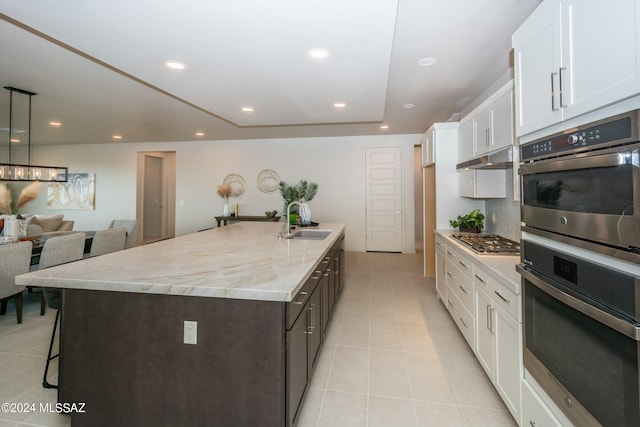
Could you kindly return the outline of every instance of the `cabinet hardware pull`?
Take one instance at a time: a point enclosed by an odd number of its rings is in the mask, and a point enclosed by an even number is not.
[[[486,284],[485,280],[484,280],[479,276],[476,274],[474,274],[474,278],[475,276],[480,282],[484,284],[485,282]]]
[[[490,128],[487,128],[485,131],[485,147],[489,147],[490,145]]]
[[[464,326],[468,329],[469,327],[466,323],[464,319],[465,318],[460,317],[460,320]]]
[[[448,303],[452,308],[454,305],[451,299],[448,299]]]
[[[493,322],[494,314],[495,310],[492,308],[490,308],[490,322],[491,328],[490,326],[490,331],[492,335],[495,335],[495,331],[493,328]]]
[[[447,270],[447,275],[451,278],[453,279],[455,277],[448,271]]]
[[[468,292],[463,286],[459,285],[459,287],[466,295]]]
[[[536,422],[534,420],[530,420],[529,423],[531,427],[535,427],[536,426]]]
[[[556,75],[559,73],[552,72],[550,76],[551,76],[551,107],[552,111],[556,111],[559,109],[555,107],[555,94],[554,79],[554,75]]]
[[[298,294],[299,296],[299,300],[295,301],[293,301],[293,304],[298,305],[302,305],[303,301],[304,301],[305,297],[307,294],[307,292],[303,291],[302,291]]]
[[[311,279],[314,280],[318,280],[319,278],[319,276],[314,276],[316,277],[312,276],[311,275]]]
[[[487,329],[491,332],[492,332],[491,323],[491,314],[490,309],[491,311],[491,307],[490,305],[486,305],[486,313]]]
[[[458,261],[460,265],[461,265],[465,268],[469,268],[468,267],[463,261]]]
[[[454,256],[452,252],[448,250],[447,249],[447,254],[450,256]]]
[[[502,295],[497,291],[494,291],[495,294],[499,297],[505,302],[509,304],[510,304],[510,300],[509,300]]]
[[[564,105],[563,89],[564,85],[563,83],[564,77],[564,73],[562,72],[568,68],[564,67],[560,67],[559,70],[559,86],[560,108],[566,108],[567,106],[568,105]]]

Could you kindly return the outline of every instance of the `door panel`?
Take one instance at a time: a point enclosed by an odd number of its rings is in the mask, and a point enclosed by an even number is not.
[[[366,251],[402,252],[402,147],[385,147],[383,148],[369,148],[365,149],[366,179]]]

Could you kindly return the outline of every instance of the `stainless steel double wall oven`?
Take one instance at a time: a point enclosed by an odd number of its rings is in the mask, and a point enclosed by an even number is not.
[[[640,195],[640,115],[638,110],[594,122],[524,144],[520,147],[521,205],[522,226],[521,261],[518,270],[522,276],[523,291],[524,365],[527,370],[575,425],[640,426]]]

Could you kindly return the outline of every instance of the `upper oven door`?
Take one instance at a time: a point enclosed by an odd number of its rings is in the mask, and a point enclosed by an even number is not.
[[[519,170],[522,186],[521,217],[527,226],[622,248],[640,248],[640,178],[639,159],[640,143],[613,148],[577,154],[557,159],[550,159],[522,165]]]

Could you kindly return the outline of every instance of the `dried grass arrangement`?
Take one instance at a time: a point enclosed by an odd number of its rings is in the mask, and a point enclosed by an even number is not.
[[[40,192],[41,186],[41,182],[34,182],[22,190],[16,202],[13,201],[12,193],[7,184],[0,184],[0,213],[10,215],[16,214],[20,207],[37,198]]]
[[[230,184],[226,183],[217,186],[217,191],[218,195],[224,199],[226,203],[227,202],[231,194],[231,188]]]

